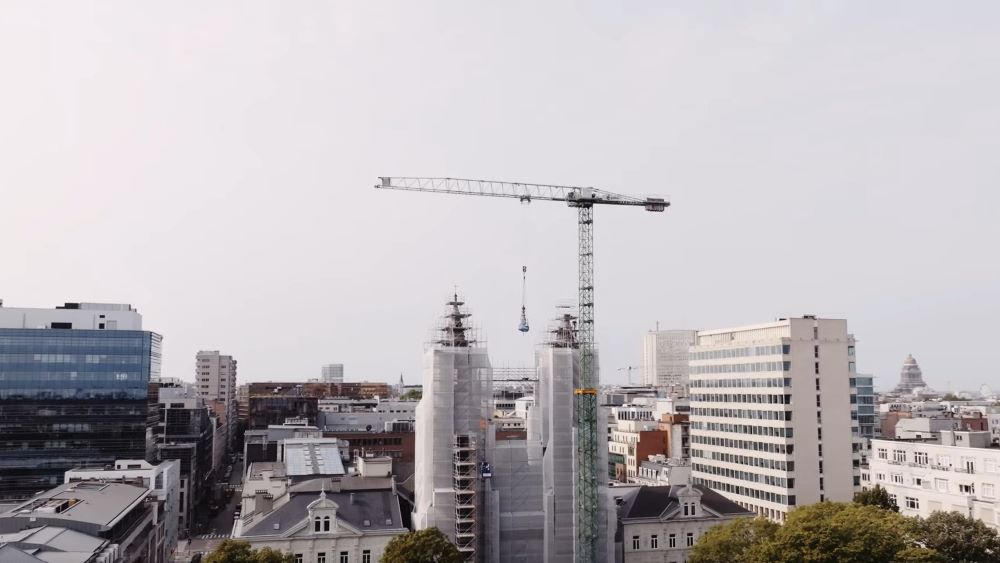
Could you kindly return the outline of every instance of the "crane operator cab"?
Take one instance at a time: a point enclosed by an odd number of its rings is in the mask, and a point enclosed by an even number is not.
[[[526,316],[526,266],[522,266],[522,302],[520,324],[519,322],[518,330],[523,333],[529,332],[530,328]]]

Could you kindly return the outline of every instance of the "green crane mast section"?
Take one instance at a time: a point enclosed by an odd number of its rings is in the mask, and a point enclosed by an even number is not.
[[[603,472],[598,469],[598,432],[597,407],[599,383],[594,363],[594,313],[593,206],[598,205],[643,206],[647,211],[662,212],[670,205],[666,199],[654,197],[641,198],[618,194],[593,188],[467,179],[416,177],[380,177],[376,188],[452,194],[513,198],[525,202],[537,200],[565,202],[578,210],[579,293],[577,339],[580,352],[581,375],[579,387],[574,390],[574,422],[576,437],[577,484],[575,514],[576,560],[581,563],[596,563],[602,560],[597,552],[599,503],[598,492],[598,480]]]

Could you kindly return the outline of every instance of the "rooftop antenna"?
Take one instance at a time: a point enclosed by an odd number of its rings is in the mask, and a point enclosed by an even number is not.
[[[518,330],[523,333],[529,332],[530,328],[526,316],[526,266],[522,266],[522,302],[520,324],[519,322]]]

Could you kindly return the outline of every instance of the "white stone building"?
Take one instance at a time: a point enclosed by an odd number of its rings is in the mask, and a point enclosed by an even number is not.
[[[865,488],[880,485],[895,499],[902,515],[925,517],[936,511],[955,511],[967,516],[981,520],[992,528],[1000,530],[1000,508],[997,504],[1000,491],[1000,449],[991,443],[989,432],[975,432],[942,430],[938,437],[924,440],[898,440],[876,439],[872,441],[872,456],[863,477]]]
[[[620,563],[682,563],[687,561],[692,545],[711,527],[739,518],[756,516],[753,512],[745,509],[714,491],[699,485],[651,486],[611,488],[618,508],[618,523],[615,539],[615,562]]]
[[[691,352],[690,395],[691,462],[694,482],[709,487],[761,515],[780,522],[791,508],[824,500],[847,501],[853,498],[855,464],[860,465],[860,456],[852,431],[850,378],[854,372],[854,347],[845,320],[821,319],[810,316],[736,328],[700,331]]]
[[[648,459],[640,462],[637,474],[631,481],[636,484],[651,486],[679,485],[688,483],[691,478],[691,468],[689,459],[668,458],[664,455],[649,455]]]
[[[697,331],[691,330],[660,330],[647,332],[643,337],[642,345],[643,355],[642,384],[659,387],[677,389],[683,389],[687,382],[688,374],[688,348],[695,343]]]

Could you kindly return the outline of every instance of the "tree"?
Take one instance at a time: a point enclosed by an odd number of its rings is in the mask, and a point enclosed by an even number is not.
[[[940,400],[943,401],[958,401],[962,400],[961,398],[953,393],[949,392],[942,396]]]
[[[899,511],[898,505],[890,496],[886,489],[876,484],[875,487],[856,493],[853,500],[857,504],[872,506],[895,512]]]
[[[740,518],[725,524],[714,526],[701,536],[694,546],[689,559],[689,563],[729,563],[747,561],[748,551],[755,545],[766,541],[773,537],[779,527],[776,523],[763,518]]]
[[[789,513],[785,524],[780,526],[761,520],[746,520],[734,522],[711,529],[695,544],[690,561],[694,563],[900,563],[941,563],[945,561],[932,546],[918,543],[912,519],[906,518],[897,513],[874,506],[855,503],[822,502],[794,509]]]
[[[380,563],[459,563],[463,560],[459,551],[438,528],[428,528],[422,530],[411,532],[397,536],[390,541],[380,559]]]
[[[226,539],[201,562],[204,563],[294,563],[293,555],[283,553],[267,548],[256,550],[252,549],[249,543],[244,541],[237,541]]]
[[[417,389],[412,389],[403,393],[400,398],[402,400],[420,400],[422,397],[422,391]]]
[[[996,531],[985,525],[982,521],[970,518],[956,512],[934,512],[926,519],[919,519],[914,523],[915,533],[923,544],[941,554],[948,563],[962,563],[966,562],[985,563],[1000,562],[1000,539]]]

